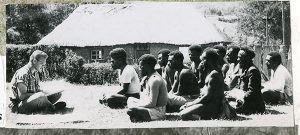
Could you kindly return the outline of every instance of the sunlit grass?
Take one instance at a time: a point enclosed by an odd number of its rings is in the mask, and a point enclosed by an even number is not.
[[[293,107],[290,105],[268,106],[265,114],[241,115],[240,113],[238,120],[228,120],[218,119],[208,120],[186,121],[181,120],[178,113],[167,113],[167,120],[137,123],[132,123],[126,113],[126,109],[111,109],[103,105],[99,104],[98,99],[104,94],[113,94],[121,87],[117,85],[111,86],[92,85],[88,86],[68,83],[63,80],[55,80],[41,83],[41,88],[49,90],[58,90],[56,89],[64,90],[61,100],[67,102],[67,108],[71,110],[68,112],[53,114],[34,114],[28,115],[8,113],[8,117],[7,126],[17,128],[133,128],[141,128],[178,127],[213,127],[220,126],[224,127],[241,126],[243,127],[248,126],[283,126],[285,127],[293,125]]]

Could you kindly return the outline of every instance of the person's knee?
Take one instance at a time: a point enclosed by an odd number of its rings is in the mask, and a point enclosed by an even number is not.
[[[272,92],[270,91],[265,91],[262,93],[263,97],[267,97],[271,96]]]
[[[107,105],[111,108],[124,108],[126,103],[125,101],[124,103],[124,100],[120,98],[114,97],[109,97],[107,100]]]
[[[57,93],[53,95],[47,97],[49,101],[53,104],[59,100],[61,98],[62,94],[61,92],[59,93]]]
[[[266,91],[262,93],[263,98],[266,103],[270,103],[275,104],[277,102],[276,99],[276,98],[273,91]]]
[[[133,116],[135,112],[134,113],[134,108],[130,108],[127,110],[127,114],[130,116]]]

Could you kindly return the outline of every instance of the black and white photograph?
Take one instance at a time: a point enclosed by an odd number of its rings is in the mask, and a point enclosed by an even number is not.
[[[295,127],[294,112],[291,27],[290,6],[290,1],[246,1],[224,2],[165,2],[143,1],[111,1],[99,3],[61,4],[6,4],[6,67],[2,67],[6,72],[6,99],[4,107],[5,115],[0,115],[5,122],[5,127],[33,129],[48,128],[110,129],[121,128],[159,128],[182,127],[263,127],[267,126],[284,127]]]

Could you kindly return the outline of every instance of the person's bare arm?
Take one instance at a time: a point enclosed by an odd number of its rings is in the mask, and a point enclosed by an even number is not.
[[[123,89],[121,89],[118,93],[118,94],[122,94],[123,95],[127,93],[130,83],[124,83],[123,85]]]
[[[188,104],[188,105],[201,104],[209,102],[209,99],[210,101],[213,95],[213,91],[215,91],[222,82],[221,82],[222,80],[219,73],[215,71],[213,71],[213,72],[209,78],[205,88],[207,89],[207,93],[200,97],[194,100],[193,102],[189,103]]]
[[[172,84],[172,88],[170,92],[168,93],[173,94],[177,93],[178,90],[179,80],[178,72],[176,71],[174,76],[175,80],[174,78],[174,83]]]
[[[155,76],[153,77],[152,78],[148,80],[148,84],[150,89],[150,94],[148,100],[142,101],[140,100],[139,104],[138,105],[138,106],[143,107],[152,107],[156,106],[157,102],[158,95],[159,93],[159,89],[161,86],[163,82],[162,81],[164,80],[160,80],[157,76],[155,78]]]

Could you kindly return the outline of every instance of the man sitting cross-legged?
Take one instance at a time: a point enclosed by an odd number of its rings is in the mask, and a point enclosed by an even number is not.
[[[133,97],[129,97],[127,103],[129,109],[127,113],[129,115],[132,122],[147,121],[156,120],[160,120],[165,118],[165,112],[167,101],[167,93],[166,84],[165,82],[159,74],[155,71],[154,67],[156,63],[156,60],[154,56],[149,54],[144,54],[146,55],[141,56],[139,60],[139,64],[141,71],[142,76],[144,76],[143,80],[142,81],[142,87],[141,98],[139,99]]]
[[[16,71],[11,81],[12,88],[14,97],[10,98],[11,102],[10,107],[12,110],[12,112],[22,113],[25,114],[37,112],[42,112],[44,111],[52,113],[54,111],[65,108],[66,104],[65,102],[61,102],[55,103],[61,98],[61,92],[48,92],[41,90],[39,84],[40,80],[38,72],[41,72],[46,63],[48,56],[44,51],[36,50],[31,54],[29,62],[24,66]]]
[[[174,78],[174,82],[171,90],[168,95],[168,103],[167,108],[168,112],[179,111],[180,106],[181,106],[187,102],[191,101],[198,97],[200,92],[200,90],[198,86],[198,81],[195,75],[188,67],[184,66],[183,61],[184,57],[182,53],[179,51],[174,51],[169,54],[169,65],[172,69],[176,70]]]
[[[119,69],[119,81],[122,85],[122,89],[116,94],[112,95],[108,97],[104,97],[98,101],[102,104],[107,104],[111,108],[125,108],[128,97],[132,97],[139,98],[140,87],[138,75],[132,65],[127,65],[126,58],[126,51],[122,48],[114,48],[110,53],[111,61],[111,65],[114,70]]]
[[[229,100],[236,99],[231,102],[231,105],[235,106],[237,112],[245,114],[262,113],[265,111],[265,106],[261,91],[261,76],[260,72],[254,64],[252,59],[255,57],[255,53],[251,48],[247,47],[241,47],[241,48],[238,54],[239,67],[238,76],[237,84],[234,89],[231,90],[226,93],[226,96]]]
[[[204,119],[219,118],[221,115],[223,110],[224,90],[224,84],[221,69],[219,69],[216,61],[220,58],[216,51],[210,48],[207,48],[203,53],[201,56],[201,60],[200,67],[203,68],[199,71],[204,72],[206,72],[205,85],[201,90],[201,94],[198,98],[193,101],[185,103],[184,105],[180,107],[180,114],[182,119],[185,120],[198,120],[199,118]]]
[[[292,87],[292,77],[288,70],[282,65],[282,62],[280,52],[269,52],[266,58],[266,64],[269,70],[270,69],[271,69],[271,73],[270,80],[264,84],[264,88],[262,90],[264,99],[266,103],[271,104],[284,104],[288,103],[293,104],[293,99],[292,94],[293,96]]]

